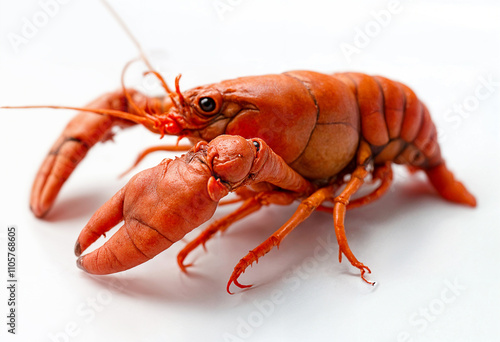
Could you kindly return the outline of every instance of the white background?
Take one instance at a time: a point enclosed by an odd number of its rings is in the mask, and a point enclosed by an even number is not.
[[[117,177],[143,148],[160,143],[158,138],[139,126],[117,135],[115,141],[95,147],[65,185],[51,213],[43,220],[35,219],[28,208],[29,192],[37,167],[74,112],[50,110],[1,110],[0,132],[0,336],[2,341],[304,341],[407,341],[493,341],[499,338],[500,299],[499,202],[500,8],[497,1],[395,1],[395,7],[384,1],[228,1],[113,1],[111,2],[171,85],[176,74],[182,73],[181,89],[239,76],[307,69],[323,72],[355,70],[395,78],[411,86],[428,106],[440,133],[440,142],[448,165],[477,197],[479,206],[474,210],[439,199],[421,175],[408,175],[404,169],[396,168],[396,180],[389,193],[374,204],[349,212],[346,222],[348,240],[357,257],[371,267],[378,286],[372,288],[361,281],[356,270],[345,261],[339,265],[331,216],[316,212],[284,241],[279,250],[270,252],[240,278],[243,283],[255,283],[255,288],[228,296],[224,288],[235,263],[282,224],[294,212],[294,206],[265,208],[209,242],[207,253],[197,249],[190,257],[196,263],[187,276],[177,268],[175,256],[185,242],[179,243],[146,264],[118,275],[92,277],[76,268],[72,244],[93,212],[128,181]],[[100,2],[70,0],[45,14],[41,2],[29,0],[15,2],[2,0],[0,4],[0,105],[44,104],[81,106],[104,92],[117,89],[123,64],[137,55],[136,49]],[[18,232],[17,337],[7,333],[7,293],[6,228],[15,224]],[[139,65],[128,72],[127,83],[154,95],[162,91],[151,79],[142,79]],[[138,170],[157,164],[166,154],[151,154]],[[349,55],[342,51],[348,44],[359,50]],[[26,22],[39,25],[26,36]],[[215,213],[216,219],[232,209],[228,207]],[[218,14],[215,4],[231,6]],[[199,229],[187,236],[187,241],[195,237]],[[460,115],[458,107],[468,109]],[[487,89],[483,80],[491,80]]]

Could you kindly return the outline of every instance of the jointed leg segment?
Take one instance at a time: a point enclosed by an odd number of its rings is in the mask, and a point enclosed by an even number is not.
[[[351,196],[355,194],[364,183],[364,179],[370,173],[367,169],[371,156],[371,151],[366,143],[362,143],[358,152],[357,161],[358,165],[352,174],[343,191],[338,196],[334,198],[339,183],[333,183],[323,188],[318,189],[302,202],[289,220],[273,234],[238,262],[227,284],[227,290],[230,294],[230,287],[233,283],[242,289],[252,285],[242,285],[238,280],[239,276],[244,273],[247,267],[258,261],[258,259],[266,254],[274,247],[278,247],[283,239],[326,200],[333,201],[333,216],[336,236],[339,246],[339,262],[343,253],[351,263],[360,270],[362,279],[369,284],[374,284],[366,279],[363,275],[367,272],[371,273],[370,269],[356,259],[347,242],[344,225],[345,215]],[[206,241],[217,232],[226,230],[229,225],[259,209],[264,205],[272,203],[281,204],[289,204],[300,196],[300,193],[288,192],[281,190],[263,192],[246,199],[241,207],[234,212],[209,226],[200,236],[186,246],[178,255],[178,262],[183,272],[188,265],[184,265],[184,260],[189,253],[200,244],[205,245]],[[389,164],[377,167],[374,172],[374,178],[381,180],[381,185],[371,194],[353,202],[357,205],[362,205],[370,202],[384,194],[392,181],[392,171]]]
[[[349,201],[352,195],[355,194],[364,183],[364,179],[369,174],[367,167],[369,161],[371,157],[371,150],[366,142],[362,141],[359,148],[357,158],[357,163],[358,165],[351,175],[351,178],[342,192],[334,200],[333,217],[336,235],[339,246],[339,262],[340,261],[343,253],[355,268],[356,266],[361,272],[361,278],[366,282],[374,286],[375,283],[367,280],[364,276],[365,272],[371,273],[370,269],[362,263],[358,261],[352,252],[347,242],[344,225],[345,215]],[[383,189],[382,193],[386,191]]]
[[[286,223],[272,235],[261,244],[251,251],[243,258],[239,262],[234,269],[234,270],[227,285],[227,291],[231,293],[229,289],[232,283],[241,288],[249,287],[252,285],[243,285],[238,282],[239,276],[254,262],[258,262],[258,259],[268,253],[274,246],[278,247],[281,242],[287,235],[310,215],[322,202],[331,197],[332,197],[335,192],[336,188],[333,184],[329,186],[318,190],[305,200],[303,200],[296,211]]]
[[[365,196],[361,197],[349,202],[346,209],[349,210],[357,208],[371,203],[375,201],[384,195],[387,191],[392,183],[393,177],[392,167],[390,162],[380,165],[375,166],[373,173],[373,180],[379,180],[381,181],[378,187],[373,191]],[[333,214],[333,207],[326,206],[320,205],[316,210]]]
[[[158,146],[153,146],[146,149],[141,152],[137,157],[132,166],[131,166],[125,171],[120,175],[120,178],[124,176],[134,169],[146,156],[154,152],[160,151],[173,152],[186,152],[188,151],[193,147],[189,145],[160,145]]]
[[[362,279],[369,284],[374,285],[374,283],[367,280],[364,276],[365,272],[371,273],[370,269],[362,263],[357,260],[350,248],[347,241],[344,224],[346,210],[350,197],[364,184],[364,179],[368,173],[364,166],[358,166],[352,175],[351,179],[341,194],[334,199],[333,217],[336,236],[339,246],[339,262],[341,262],[343,253],[351,263],[354,266],[360,269]]]
[[[268,191],[266,192],[259,193],[253,197],[246,199],[242,205],[237,210],[226,216],[214,222],[208,227],[195,239],[187,244],[178,254],[177,259],[178,264],[182,271],[186,272],[186,268],[193,265],[191,264],[184,265],[184,261],[188,254],[201,244],[204,248],[207,241],[218,232],[223,232],[233,223],[259,210],[263,206],[273,204],[287,205],[292,203],[297,198],[297,194],[289,192],[277,191]]]
[[[367,195],[349,202],[347,206],[347,210],[354,209],[373,202],[378,199],[386,193],[392,183],[393,178],[393,174],[391,166],[391,162],[388,162],[383,165],[375,166],[373,173],[373,179],[382,181],[380,184],[374,191]]]

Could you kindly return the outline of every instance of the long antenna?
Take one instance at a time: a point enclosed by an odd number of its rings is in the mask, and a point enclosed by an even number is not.
[[[139,42],[132,33],[128,27],[122,19],[114,9],[108,2],[107,0],[100,0],[103,4],[108,10],[116,20],[134,44],[139,52],[139,54],[141,58],[144,62],[150,71],[154,71],[154,69],[146,56],[143,49]]]

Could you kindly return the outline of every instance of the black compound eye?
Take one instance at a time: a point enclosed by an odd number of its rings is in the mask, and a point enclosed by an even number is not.
[[[211,112],[216,109],[216,104],[214,100],[210,97],[202,97],[199,101],[199,107],[205,112]]]
[[[257,153],[260,149],[260,143],[257,141],[253,141],[253,145],[254,145],[257,151]]]

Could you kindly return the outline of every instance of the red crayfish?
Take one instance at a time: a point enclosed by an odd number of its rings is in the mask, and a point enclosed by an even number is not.
[[[404,164],[414,169],[423,170],[438,193],[447,200],[471,206],[477,205],[475,199],[446,167],[437,142],[437,132],[426,107],[406,85],[381,77],[355,73],[340,73],[329,75],[308,71],[294,71],[281,74],[238,78],[181,92],[178,77],[175,82],[175,91],[171,91],[160,75],[152,71],[161,80],[168,95],[162,98],[153,98],[124,87],[119,91],[104,96],[84,108],[72,108],[83,110],[67,126],[43,163],[33,185],[30,207],[36,216],[43,217],[50,208],[64,182],[93,145],[108,138],[114,125],[124,127],[139,123],[153,132],[188,138],[195,147],[176,160],[164,160],[157,166],[141,172],[95,213],[78,238],[75,249],[79,267],[92,274],[105,274],[126,270],[152,258],[211,217],[216,209],[219,199],[234,190],[244,203],[235,212],[211,224],[202,234],[179,253],[178,264],[185,271],[184,261],[189,252],[232,223],[269,204],[288,204],[300,200],[299,208],[285,224],[237,263],[226,289],[233,283],[242,288],[238,278],[250,264],[281,243],[285,236],[317,209],[333,212],[334,227],[339,246],[339,260],[344,254],[352,265],[360,270],[362,279],[371,284],[364,276],[371,269],[356,259],[347,242],[344,225],[346,210],[372,202],[384,194],[392,182],[392,163]],[[122,220],[124,226],[100,248],[82,257],[82,252],[99,237]],[[350,201],[369,175],[381,183],[371,194]],[[332,207],[323,206],[323,202],[332,202]],[[174,146],[165,149],[181,149]]]

